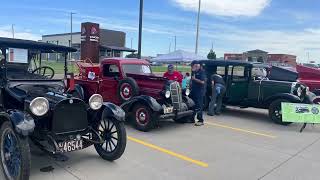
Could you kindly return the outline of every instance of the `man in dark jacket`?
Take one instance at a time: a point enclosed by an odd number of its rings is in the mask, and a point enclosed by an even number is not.
[[[195,103],[194,116],[197,116],[198,122],[194,125],[199,126],[200,126],[204,124],[203,113],[203,102],[205,90],[205,82],[206,76],[204,70],[201,69],[201,66],[199,62],[193,62],[192,64],[192,68],[191,87],[191,97]]]
[[[208,114],[209,116],[220,115],[221,112],[222,102],[224,96],[226,91],[225,84],[225,83],[222,77],[219,75],[215,73],[211,76],[211,80],[212,84],[211,83],[212,88],[212,92],[211,101],[209,105],[208,112]]]

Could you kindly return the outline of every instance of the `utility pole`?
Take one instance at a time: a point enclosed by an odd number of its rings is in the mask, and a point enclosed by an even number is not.
[[[14,33],[14,24],[12,24],[12,38],[14,39],[15,38],[14,35],[15,31]]]
[[[133,47],[133,38],[131,38],[131,50]]]
[[[175,43],[174,46],[174,51],[178,50],[176,48],[177,41],[176,40],[176,36],[174,36]]]
[[[72,12],[70,14],[70,19],[71,17],[70,22],[70,47],[72,47],[73,39],[73,33],[72,35],[73,31],[73,14],[76,14]],[[72,54],[70,51],[70,61],[72,58]]]
[[[310,61],[310,54],[311,53],[307,52],[308,64]]]
[[[141,59],[141,54],[142,38],[142,31],[143,15],[143,0],[140,0],[140,4],[139,19],[139,34],[138,49],[138,58]]]
[[[169,44],[169,54],[171,51],[171,41]]]
[[[198,49],[199,37],[199,33],[200,19],[201,5],[201,0],[199,0],[198,13],[197,18],[197,22],[196,37],[196,41],[195,54],[198,54]]]

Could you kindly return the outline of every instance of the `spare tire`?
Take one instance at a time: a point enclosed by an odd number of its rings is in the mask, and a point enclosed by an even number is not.
[[[119,82],[117,90],[117,94],[119,99],[120,99],[121,103],[128,101],[133,97],[137,96],[139,93],[139,88],[136,82],[133,78],[128,77],[120,81]]]

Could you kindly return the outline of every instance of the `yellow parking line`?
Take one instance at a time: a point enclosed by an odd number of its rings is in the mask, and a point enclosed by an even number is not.
[[[277,136],[266,134],[257,132],[250,130],[249,130],[238,128],[233,127],[221,124],[209,122],[206,122],[206,124],[213,126],[224,128],[229,129],[236,131],[242,132],[250,134],[259,135],[257,136],[262,136],[270,138],[277,138]]]
[[[188,157],[174,152],[163,148],[149,143],[143,141],[129,136],[127,138],[132,141],[145,146],[150,148],[164,153],[175,157],[191,163],[198,165],[202,167],[208,167],[208,164],[205,163]]]

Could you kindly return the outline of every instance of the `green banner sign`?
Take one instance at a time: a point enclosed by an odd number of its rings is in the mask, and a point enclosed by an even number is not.
[[[283,103],[281,104],[282,114],[282,121],[286,122],[305,123],[320,123],[320,105],[312,104],[308,104],[290,103]]]

